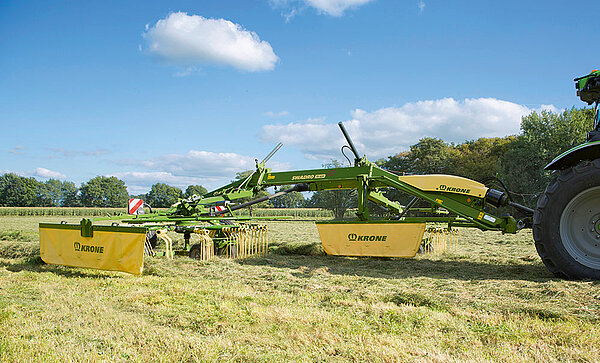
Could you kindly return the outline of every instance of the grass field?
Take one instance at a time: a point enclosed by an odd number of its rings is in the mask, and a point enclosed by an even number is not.
[[[336,361],[600,361],[600,284],[589,281],[565,281],[552,278],[537,256],[529,231],[515,235],[462,230],[460,244],[444,255],[421,255],[414,259],[344,258],[323,255],[313,222],[268,222],[273,251],[265,257],[239,261],[220,259],[202,262],[181,257],[171,261],[160,258],[147,258],[143,276],[44,265],[39,258],[37,223],[41,221],[57,221],[56,217],[0,217],[0,362],[31,361]],[[61,217],[76,222],[80,217]]]

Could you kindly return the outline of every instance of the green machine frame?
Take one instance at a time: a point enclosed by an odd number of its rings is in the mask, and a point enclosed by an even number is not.
[[[419,176],[419,182],[413,182],[410,176],[400,176],[383,169],[364,157],[360,157],[343,124],[340,121],[339,126],[355,156],[354,166],[336,168],[278,172],[273,172],[262,163],[257,163],[255,172],[244,180],[237,181],[208,193],[205,197],[211,199],[222,198],[222,201],[231,200],[233,195],[243,190],[259,191],[269,187],[295,185],[293,188],[280,192],[355,189],[358,197],[357,216],[359,221],[374,222],[369,209],[368,200],[387,209],[390,213],[389,222],[398,223],[446,222],[451,227],[469,227],[513,233],[531,224],[528,218],[518,221],[511,216],[496,217],[483,209],[487,203],[497,207],[510,205],[530,216],[533,210],[510,201],[506,194],[498,190],[490,189],[479,183],[465,178],[445,175],[429,175]],[[414,200],[405,207],[400,204],[385,197],[382,192],[381,188],[393,188],[413,196]],[[444,212],[445,216],[407,216],[410,211]],[[413,202],[418,199],[429,202],[431,207],[426,209],[413,207]]]

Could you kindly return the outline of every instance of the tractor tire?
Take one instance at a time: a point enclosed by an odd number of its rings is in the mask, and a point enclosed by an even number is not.
[[[538,253],[548,270],[558,277],[569,279],[600,279],[600,158],[591,162],[587,161],[582,162],[576,166],[561,171],[560,175],[548,185],[545,191],[539,198],[533,220],[533,235]]]

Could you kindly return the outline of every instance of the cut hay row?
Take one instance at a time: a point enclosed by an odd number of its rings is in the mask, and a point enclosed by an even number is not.
[[[112,215],[122,213],[126,213],[126,208],[96,208],[74,207],[0,207],[0,216],[105,216],[108,214]]]
[[[76,207],[0,207],[0,216],[102,216],[120,214],[124,214],[127,212],[125,208],[98,208]],[[333,218],[332,211],[315,208],[296,208],[292,209],[274,208],[253,208],[251,213],[249,210],[236,211],[235,215],[252,215],[258,217],[269,217],[284,216],[296,218]],[[353,212],[349,211],[346,215],[350,216]]]

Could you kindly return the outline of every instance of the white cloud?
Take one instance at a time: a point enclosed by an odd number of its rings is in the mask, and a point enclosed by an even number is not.
[[[125,172],[123,173],[114,173],[107,176],[114,176],[124,181],[127,186],[128,192],[134,195],[148,192],[153,184],[158,183],[165,183],[169,185],[181,188],[184,192],[188,185],[206,185],[216,180],[212,179],[197,177],[178,176],[168,172]]]
[[[337,17],[342,16],[346,10],[356,8],[374,0],[269,0],[269,2],[273,8],[280,9],[284,9],[282,15],[286,20],[288,22],[296,15],[300,13],[308,6],[316,9],[319,13]]]
[[[419,10],[419,13],[422,13],[424,10],[426,6],[425,2],[423,1],[419,1],[417,5]]]
[[[278,60],[271,46],[267,41],[261,40],[255,32],[246,30],[240,25],[224,19],[208,19],[198,15],[189,15],[183,12],[170,13],[165,19],[158,20],[154,26],[148,26],[143,36],[148,43],[147,51],[165,61],[186,66],[205,64],[229,65],[241,70],[253,72],[272,70]]]
[[[38,177],[51,179],[66,179],[65,175],[59,172],[40,167],[37,167],[31,174]]]
[[[519,133],[521,117],[535,111],[544,109],[556,112],[555,106],[546,105],[534,110],[522,105],[492,98],[467,99],[460,101],[449,98],[437,100],[420,101],[415,103],[408,103],[400,107],[383,108],[370,112],[359,109],[352,111],[352,119],[344,123],[359,151],[369,156],[372,160],[395,154],[406,149],[424,137],[436,137],[448,142],[460,143],[466,140],[487,137],[505,136]],[[266,142],[282,142],[287,145],[298,145],[307,158],[325,160],[340,157],[339,149],[345,142],[337,124],[324,123],[322,119],[310,119],[303,122],[294,122],[284,125],[264,125],[262,131],[262,140]]]
[[[22,155],[26,149],[26,147],[22,145],[16,145],[16,146],[9,150],[8,152],[16,155]]]
[[[10,170],[4,169],[0,170],[0,175],[11,173],[23,177],[36,177],[44,179],[59,179],[66,180],[67,176],[59,172],[40,167],[39,167],[31,171],[32,170],[26,171],[20,171]]]
[[[354,8],[358,7],[372,1],[373,0],[305,0],[307,4],[315,8],[319,11],[326,14],[333,16],[342,16],[347,9]]]
[[[191,150],[184,154],[174,154],[164,155],[153,159],[141,161],[127,160],[122,163],[136,166],[145,170],[109,174],[124,180],[130,193],[139,194],[148,191],[152,185],[159,182],[164,183],[184,189],[189,185],[195,184],[202,185],[210,190],[228,184],[235,176],[237,172],[255,169],[254,158],[234,153],[218,153],[206,151]],[[290,166],[285,163],[270,162],[267,166],[277,171],[286,169]]]
[[[186,68],[182,70],[175,73],[174,76],[175,77],[186,77],[192,74],[197,71],[196,67],[186,67]]]
[[[28,174],[23,172],[11,170],[6,169],[2,169],[1,171],[0,169],[0,175],[9,174],[14,174],[19,176],[26,177],[27,175]]]
[[[273,118],[288,116],[289,114],[289,112],[284,110],[285,111],[275,112],[271,111],[265,112],[265,115],[269,117],[275,117]]]
[[[545,111],[555,113],[560,113],[564,112],[564,109],[560,109],[556,107],[553,105],[547,105],[543,104],[538,108],[533,110],[539,113],[542,111]]]
[[[110,151],[106,149],[84,150],[73,150],[61,148],[46,148],[56,155],[49,155],[50,158],[55,158],[59,155],[66,158],[72,157],[85,156],[100,156],[105,155],[110,153]]]
[[[331,155],[337,155],[336,153],[343,144],[343,139],[335,124],[327,124],[323,123],[323,119],[309,119],[305,121],[296,123],[293,122],[286,125],[263,125],[261,138],[263,142],[281,142],[285,145],[299,145],[306,158],[313,159],[329,159]],[[346,123],[347,128],[352,126]]]
[[[154,159],[143,161],[139,164],[147,169],[167,172],[182,176],[197,176],[212,177],[233,176],[237,172],[252,169],[255,167],[253,158],[234,153],[218,153],[207,151],[190,150],[185,154],[172,154],[164,155]]]
[[[107,176],[115,176],[132,183],[133,184],[147,184],[164,183],[176,186],[186,186],[202,182],[203,178],[193,177],[177,176],[167,172],[125,172],[123,173],[114,173]]]

